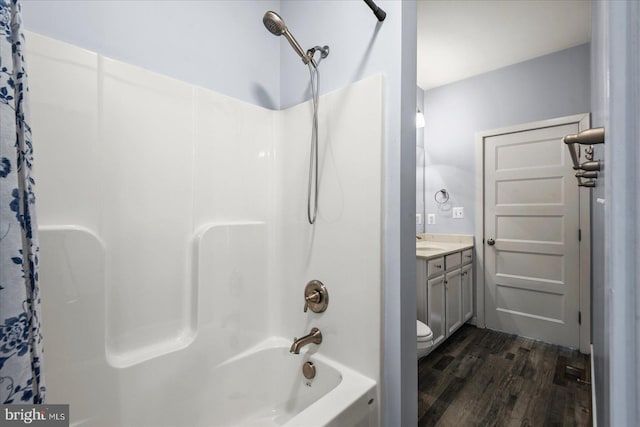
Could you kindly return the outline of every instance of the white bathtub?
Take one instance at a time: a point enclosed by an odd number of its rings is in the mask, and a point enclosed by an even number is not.
[[[187,366],[173,366],[174,377],[169,382],[166,373],[172,364],[171,357],[153,361],[122,370],[120,414],[118,425],[134,427],[210,427],[217,426],[260,427],[283,426],[316,427],[324,426],[339,427],[372,427],[377,425],[376,382],[319,354],[309,354],[310,347],[303,349],[299,355],[291,354],[289,350],[290,341],[280,338],[270,338],[255,347],[218,365],[205,368],[201,362]],[[307,361],[313,362],[316,368],[316,377],[310,380],[304,379],[301,366]],[[95,421],[80,425],[96,425]]]
[[[226,323],[207,320],[209,315],[227,316],[224,303],[215,301],[206,288],[199,293],[200,299],[213,308],[200,310],[199,328],[187,343],[176,342],[151,354],[117,358],[105,351],[106,333],[104,270],[104,245],[94,233],[80,227],[40,228],[41,249],[47,253],[41,266],[44,323],[43,330],[49,343],[45,365],[47,375],[48,403],[70,403],[72,427],[194,427],[231,426],[372,427],[378,425],[376,381],[320,354],[324,346],[306,345],[298,356],[288,352],[292,340],[279,337],[270,337],[250,346],[260,332],[260,324],[248,320],[231,328]],[[305,380],[300,367],[307,361],[313,361],[318,373],[313,380]],[[329,332],[326,337],[327,345],[332,338]],[[77,319],[92,319],[86,322]]]
[[[371,426],[376,418],[375,382],[319,354],[310,355],[303,349],[300,355],[290,354],[288,341],[274,338],[216,367],[210,381],[221,385],[212,391],[209,411],[213,416],[201,425],[223,426]],[[309,380],[302,375],[302,365],[309,360],[316,366],[316,377]]]

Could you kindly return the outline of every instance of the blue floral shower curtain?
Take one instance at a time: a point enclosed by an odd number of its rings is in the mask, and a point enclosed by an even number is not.
[[[42,357],[42,338],[40,332],[40,300],[38,288],[38,257],[39,247],[34,209],[35,203],[31,173],[33,155],[27,95],[28,91],[24,57],[24,38],[21,27],[20,0],[0,0],[0,403],[15,404],[43,403],[45,387],[41,371]]]

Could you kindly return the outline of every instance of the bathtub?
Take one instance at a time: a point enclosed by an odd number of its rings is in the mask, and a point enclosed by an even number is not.
[[[173,366],[173,372],[180,372],[180,377],[166,382],[166,365],[164,373],[155,369],[130,368],[113,372],[119,386],[115,394],[102,389],[105,399],[86,416],[80,415],[79,396],[71,399],[71,427],[270,427],[274,426],[293,427],[373,427],[378,425],[378,409],[375,381],[319,354],[290,354],[288,340],[272,338],[255,348],[208,370],[192,366]],[[308,360],[316,366],[316,377],[310,380],[304,378],[301,367]],[[95,389],[84,394],[84,398],[97,395]],[[184,375],[185,370],[198,373]],[[107,403],[114,396],[115,402]]]
[[[289,349],[290,342],[283,339],[273,338],[250,350],[223,363],[216,367],[210,382],[224,385],[213,391],[210,410],[215,416],[203,425],[238,426],[372,426],[377,418],[377,405],[375,399],[375,382],[348,368],[319,354],[305,353],[304,348],[300,355],[290,354]],[[310,360],[316,368],[316,377],[307,380],[302,373],[302,365]]]
[[[81,396],[77,395],[63,401],[71,403],[71,427],[270,427],[274,426],[293,427],[373,427],[378,425],[378,407],[376,393],[376,382],[320,354],[289,354],[289,342],[280,338],[271,338],[253,349],[208,370],[195,365],[179,366],[169,360],[164,363],[159,359],[127,369],[116,368],[113,372],[117,391],[89,389]],[[309,360],[316,366],[316,377],[309,380],[302,375],[302,365]],[[96,392],[103,394],[104,400],[98,403]],[[80,406],[81,400],[92,400]],[[88,413],[87,408],[94,406]]]
[[[323,346],[306,345],[297,356],[288,352],[292,341],[275,335],[258,341],[259,323],[250,329],[247,324],[233,325],[207,320],[210,314],[226,315],[224,301],[218,306],[204,288],[198,296],[214,308],[200,310],[200,326],[187,342],[168,343],[166,348],[152,348],[144,354],[118,358],[109,352],[106,325],[104,244],[95,234],[81,227],[40,227],[41,249],[48,254],[41,263],[43,307],[43,331],[49,342],[45,363],[49,403],[69,403],[71,415],[70,425],[76,427],[184,427],[240,426],[369,427],[378,425],[378,409],[376,381],[322,354]],[[304,378],[301,368],[307,360],[316,366],[316,377],[310,380]],[[93,319],[83,323],[77,319]]]
[[[304,427],[372,427],[378,424],[376,389],[376,382],[318,353],[310,354],[314,349],[305,347],[298,356],[289,352],[290,340],[273,336],[254,347],[215,366],[203,367],[202,362],[176,367],[170,359],[163,363],[162,358],[120,371],[125,380],[120,382],[120,418],[116,423],[121,426],[152,427],[197,427],[230,426],[247,427],[295,426]],[[302,375],[302,365],[309,360],[316,366],[316,377],[309,380]],[[180,373],[166,382],[166,374],[158,375],[172,368]],[[145,400],[138,396],[149,396]],[[85,425],[96,425],[95,421]]]

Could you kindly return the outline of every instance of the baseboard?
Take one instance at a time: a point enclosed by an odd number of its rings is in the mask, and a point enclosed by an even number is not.
[[[592,405],[592,419],[593,427],[597,427],[597,415],[596,392],[596,385],[594,363],[594,354],[593,343],[590,346],[590,359],[591,381]]]

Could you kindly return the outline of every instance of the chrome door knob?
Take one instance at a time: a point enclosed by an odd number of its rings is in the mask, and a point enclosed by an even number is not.
[[[491,238],[489,239],[488,239],[487,243],[489,243],[487,244],[491,246],[495,245],[495,240]]]

